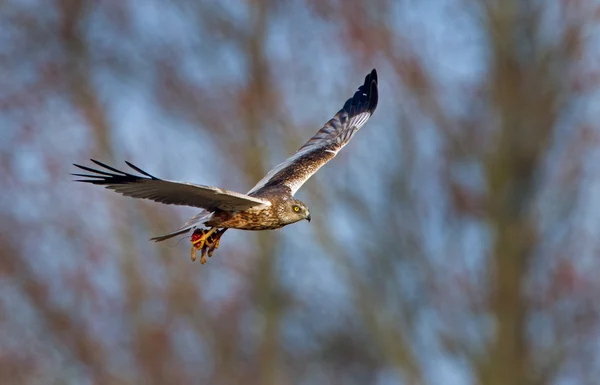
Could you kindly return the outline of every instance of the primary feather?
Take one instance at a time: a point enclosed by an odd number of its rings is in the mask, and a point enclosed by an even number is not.
[[[98,185],[102,185],[124,195],[136,198],[149,199],[160,203],[198,207],[209,211],[222,210],[234,211],[247,209],[258,206],[269,206],[269,202],[264,200],[239,193],[211,186],[198,185],[189,183],[164,180],[157,178],[128,162],[127,165],[144,176],[133,175],[114,168],[96,160],[90,159],[97,165],[111,172],[74,164],[76,167],[93,174],[71,174],[85,178],[76,181]]]
[[[248,194],[253,194],[264,188],[279,185],[287,186],[291,191],[292,195],[315,173],[338,153],[351,139],[354,135],[367,121],[376,109],[378,101],[378,95],[377,72],[374,68],[365,78],[364,84],[359,87],[352,98],[348,99],[340,111],[319,130],[316,134],[293,155],[285,161],[274,168],[250,190]]]

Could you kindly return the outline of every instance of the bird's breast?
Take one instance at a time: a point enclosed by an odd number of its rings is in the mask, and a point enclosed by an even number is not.
[[[233,212],[223,211],[218,211],[214,212],[210,221],[206,222],[206,225],[210,227],[227,228],[231,228],[245,230],[269,230],[281,228],[285,225],[279,218],[273,206],[269,206],[261,209],[254,208],[242,211]]]

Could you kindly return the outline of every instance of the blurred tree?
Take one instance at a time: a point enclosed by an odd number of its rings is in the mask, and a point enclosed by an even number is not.
[[[0,5],[0,170],[0,383],[5,384],[65,383],[340,384],[595,384],[599,375],[598,237],[600,208],[594,199],[600,187],[596,57],[599,3],[591,0],[552,2],[528,1],[271,1],[232,3],[184,1],[54,1],[5,2]],[[195,212],[191,209],[156,205],[70,182],[71,163],[93,157],[116,164],[128,159],[159,176],[246,191],[273,166],[297,149],[332,116],[373,66],[379,70],[381,94],[378,111],[345,151],[306,184],[298,194],[310,206],[314,221],[266,234],[233,232],[206,267],[189,262],[187,240],[157,246],[146,239],[172,229]]]

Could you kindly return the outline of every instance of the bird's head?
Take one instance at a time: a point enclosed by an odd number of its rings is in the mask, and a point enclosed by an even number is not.
[[[285,222],[289,224],[297,222],[302,220],[306,220],[310,222],[311,218],[310,212],[304,203],[294,199],[288,200],[284,206],[282,215]]]

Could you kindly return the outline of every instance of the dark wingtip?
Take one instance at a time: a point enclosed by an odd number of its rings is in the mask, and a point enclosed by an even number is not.
[[[74,182],[88,183],[92,184],[99,184],[97,180],[88,180],[80,179],[76,179],[71,181]]]
[[[73,163],[74,166],[89,173],[90,174],[72,173],[71,175],[88,179],[78,179],[73,181],[102,185],[112,185],[134,183],[147,178],[144,177],[147,177],[154,180],[159,180],[159,179],[142,170],[129,162],[125,162],[128,166],[142,174],[142,176],[133,175],[117,169],[94,159],[90,159],[91,162],[101,167],[101,169],[97,169]]]
[[[378,104],[378,81],[377,72],[374,68],[371,72],[371,74],[372,80],[370,86],[370,95],[371,95],[369,103],[369,110],[372,114],[375,110]]]
[[[374,67],[371,72],[365,77],[365,81],[363,86],[365,91],[368,95],[369,100],[368,109],[371,114],[375,111],[378,103],[378,77],[377,72]]]
[[[136,166],[131,163],[127,161],[124,162],[129,166],[129,167],[138,172],[152,179],[156,180],[159,178],[157,178],[145,171]]]
[[[344,105],[343,109],[347,111],[351,115],[352,115],[367,111],[372,114],[376,109],[378,102],[378,81],[376,69],[372,69],[370,73],[365,76],[364,82],[355,93],[352,98],[348,99]]]
[[[365,79],[369,81],[368,83],[366,80],[365,84],[367,85],[371,85],[369,83],[373,82],[377,83],[378,81],[377,69],[373,68],[369,75],[367,75],[367,79]],[[370,79],[368,79],[369,78],[370,76]]]
[[[115,173],[124,175],[125,176],[131,176],[133,175],[124,172],[94,159],[90,159],[90,161],[91,161],[97,165]]]

